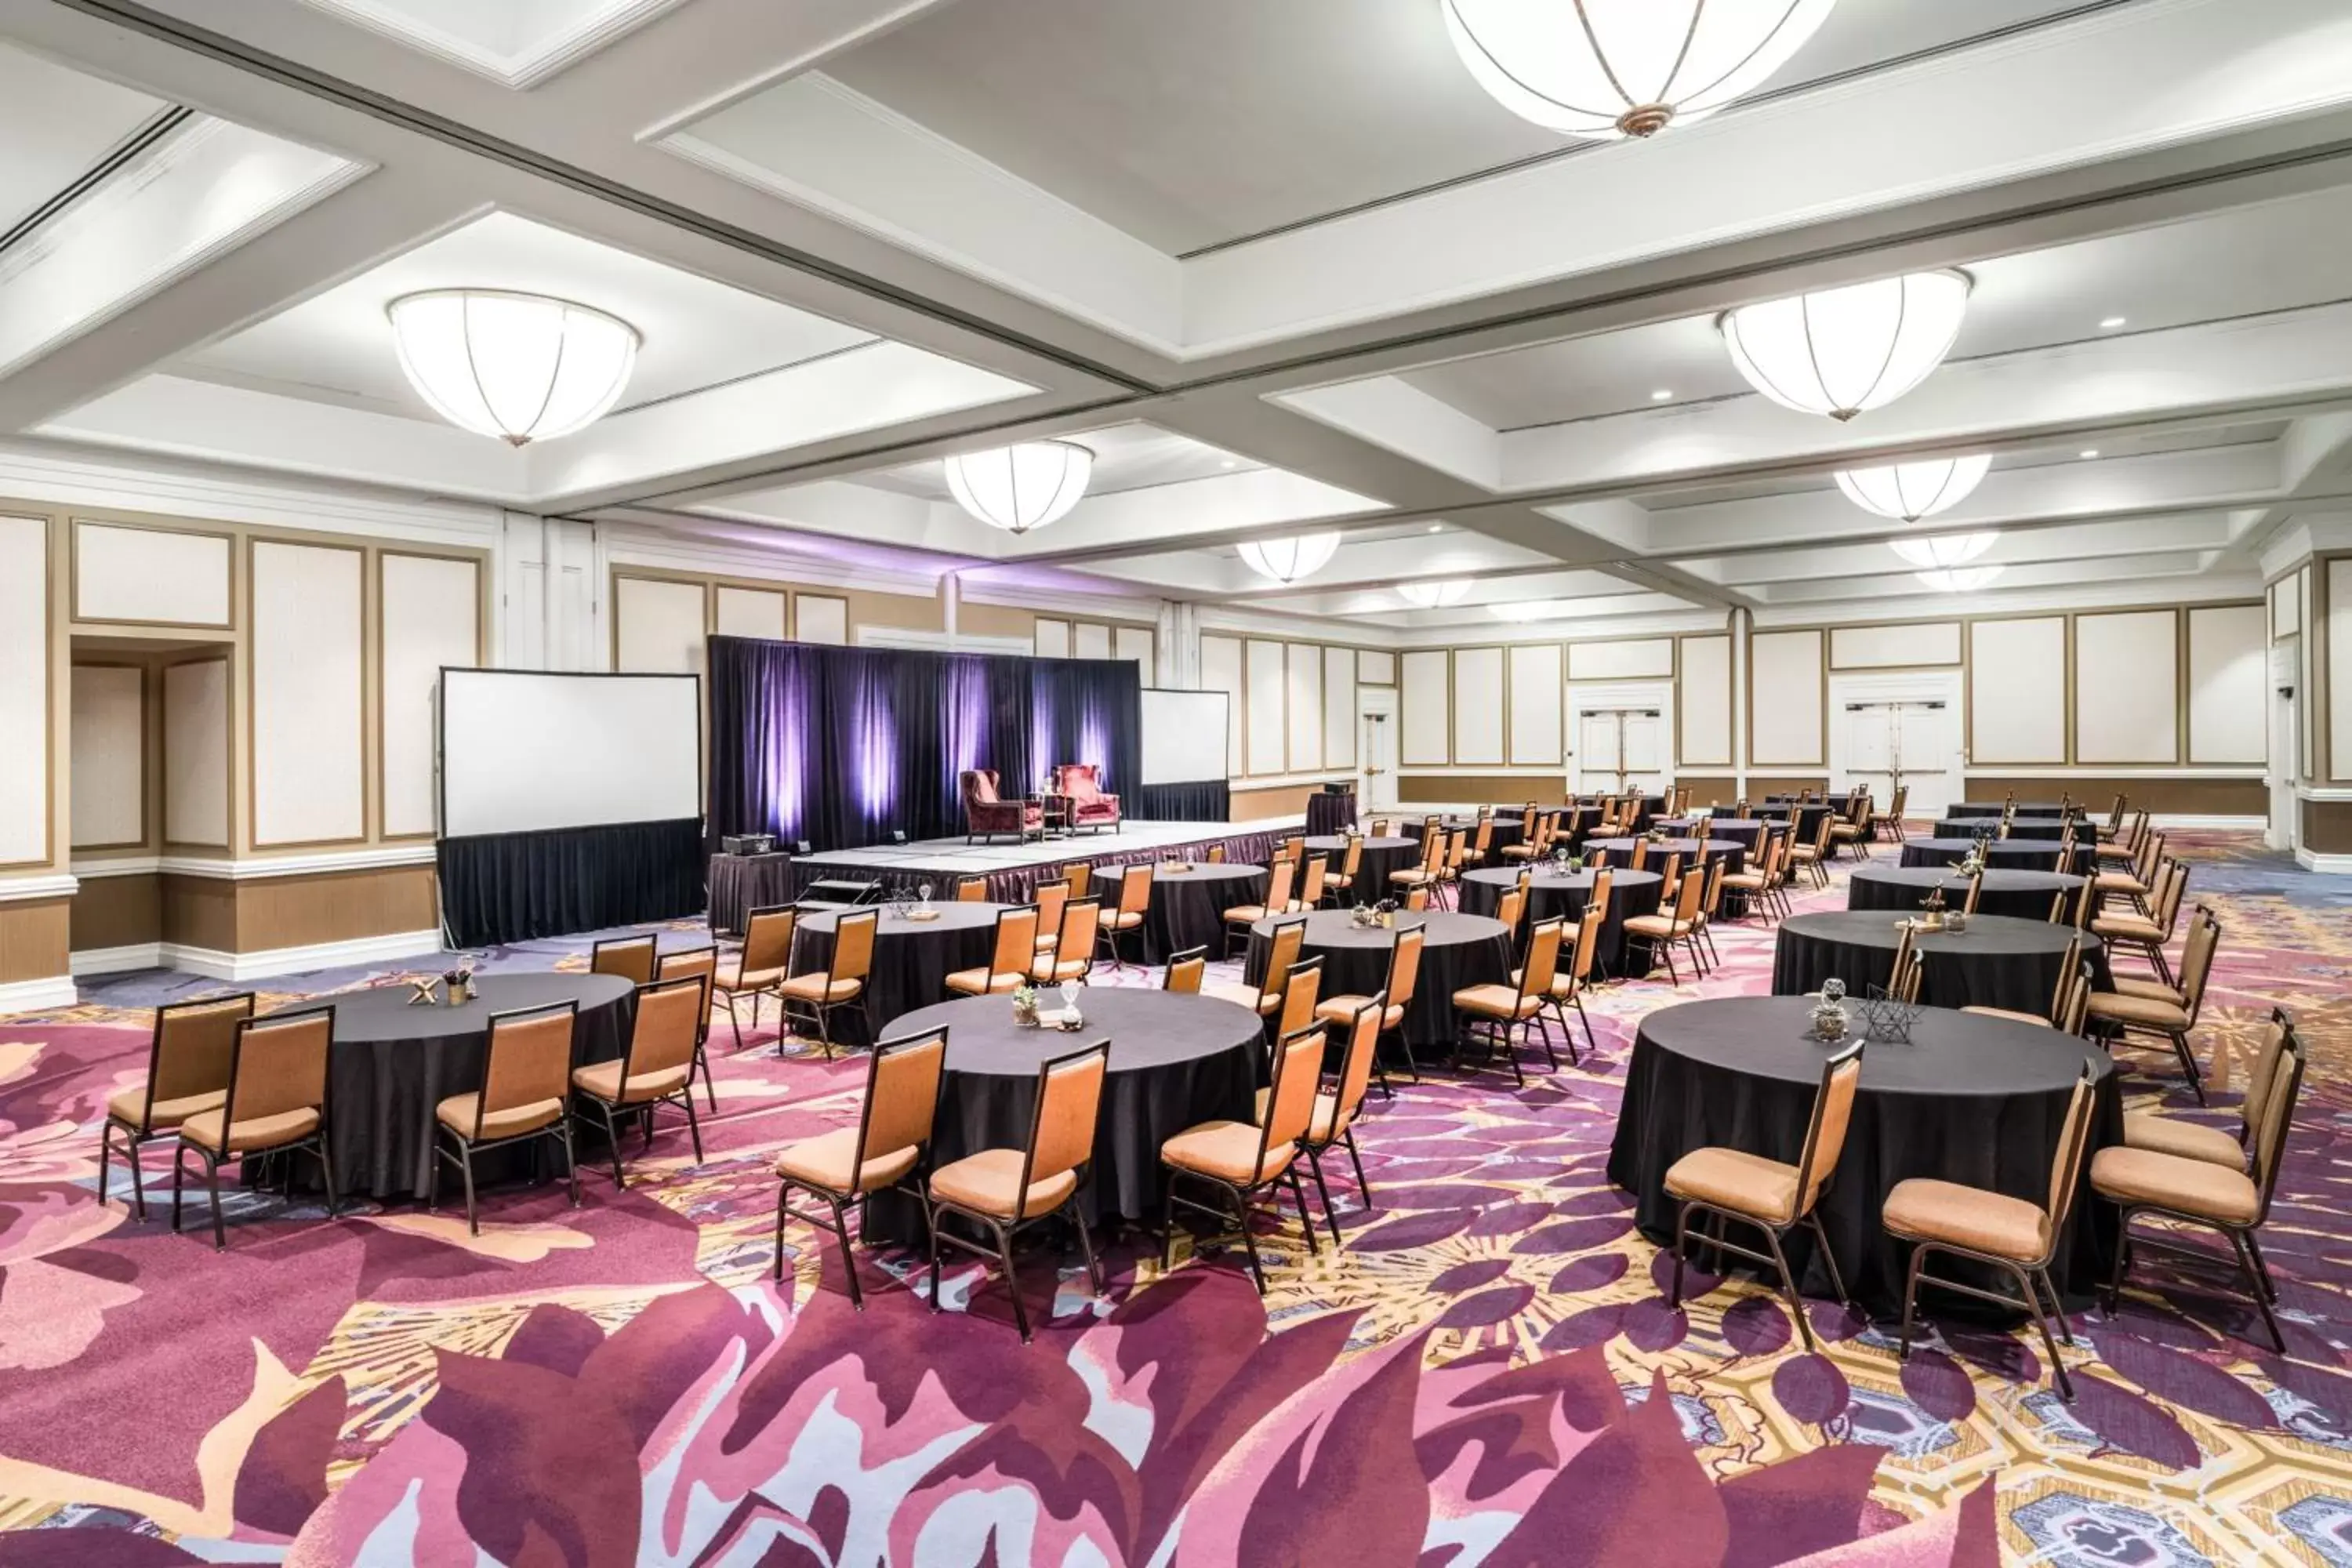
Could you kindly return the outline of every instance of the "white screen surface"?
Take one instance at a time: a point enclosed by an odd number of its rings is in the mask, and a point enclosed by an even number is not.
[[[584,675],[449,668],[443,672],[441,689],[442,835],[450,837],[701,817],[699,679],[688,676]]]
[[[1227,779],[1228,695],[1221,691],[1192,691],[1144,688],[1140,693],[1142,783],[1146,784],[1222,782]]]

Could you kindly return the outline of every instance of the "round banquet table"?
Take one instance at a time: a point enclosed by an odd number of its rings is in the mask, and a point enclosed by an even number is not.
[[[1507,816],[1498,812],[1492,819],[1491,849],[1496,850],[1522,841],[1523,832],[1519,814],[1514,811]],[[1447,832],[1462,831],[1466,835],[1470,846],[1474,847],[1478,822],[1475,817],[1448,816],[1441,819],[1441,826]],[[1418,847],[1426,832],[1426,817],[1408,816],[1399,826]]]
[[[1921,1010],[1907,1042],[1866,1045],[1853,1114],[1840,1163],[1817,1207],[1846,1284],[1864,1307],[1882,1319],[1899,1314],[1910,1249],[1883,1231],[1880,1209],[1895,1184],[1916,1176],[1953,1182],[2044,1203],[2072,1089],[2086,1060],[2097,1078],[2089,1151],[2121,1142],[2123,1110],[2116,1073],[2103,1049],[2045,1027],[1935,1009]],[[1828,1045],[1805,1037],[1809,1001],[1748,997],[1698,1002],[1655,1010],[1642,1020],[1628,1068],[1607,1174],[1636,1197],[1636,1222],[1650,1239],[1671,1246],[1678,1205],[1664,1191],[1664,1173],[1681,1156],[1705,1145],[1739,1149],[1794,1164],[1799,1159]],[[2083,1305],[2109,1270],[2116,1239],[2112,1208],[2093,1200],[2084,1184],[2050,1272],[2061,1296]],[[1832,1287],[1810,1231],[1801,1227],[1783,1243],[1804,1295],[1827,1299]],[[1970,1298],[1927,1292],[1924,1305],[1939,1316],[1969,1314]],[[1957,1258],[1937,1258],[1933,1268],[1981,1285],[1997,1283]],[[1760,1247],[1753,1233],[1734,1230],[1732,1240]],[[1692,1260],[1711,1261],[1695,1241]],[[1977,1316],[2000,1312],[1979,1303]]]
[[[1678,837],[1687,837],[1693,828],[1703,824],[1709,839],[1732,841],[1739,845],[1746,855],[1753,856],[1765,829],[1778,825],[1760,818],[1661,818],[1654,825]]]
[[[1562,806],[1557,810],[1556,839],[1564,838],[1572,843],[1588,836],[1596,828],[1604,814],[1604,807],[1596,804],[1580,804]]]
[[[1602,974],[1620,975],[1623,967],[1624,920],[1656,912],[1664,883],[1660,872],[1613,868],[1610,904],[1596,942],[1595,966]],[[1576,925],[1588,905],[1596,873],[1592,870],[1561,871],[1547,867],[1531,874],[1527,923],[1559,916],[1570,923],[1563,934],[1563,964],[1572,961]],[[1517,868],[1490,868],[1465,872],[1461,882],[1461,912],[1492,918],[1504,892],[1517,883]]]
[[[1390,896],[1390,873],[1414,868],[1419,862],[1422,847],[1418,838],[1394,836],[1380,837],[1364,837],[1355,895],[1349,901],[1376,902]],[[1309,837],[1304,846],[1309,855],[1322,854],[1328,858],[1329,872],[1342,870],[1349,841],[1341,835]]]
[[[1351,787],[1339,791],[1319,791],[1307,796],[1304,816],[1304,825],[1308,834],[1318,836],[1335,835],[1358,820],[1359,804],[1356,791]]]
[[[2066,836],[2066,824],[2063,818],[2028,818],[2021,816],[2011,822],[2007,837],[2011,840],[2056,842]],[[1996,816],[1981,818],[1947,818],[1937,825],[1937,837],[1971,837],[1979,834],[2000,837],[2001,817]]]
[[[1987,868],[2081,871],[2093,856],[2089,846],[2077,843],[2074,867],[2061,868],[2058,864],[2062,846],[2053,842],[2013,839],[1993,841],[1988,846]],[[1899,861],[1904,867],[1953,866],[1964,860],[1977,841],[1971,837],[1913,837],[1904,842]]]
[[[1419,921],[1425,933],[1413,999],[1407,1010],[1402,1034],[1417,1057],[1451,1054],[1458,1034],[1452,996],[1456,990],[1481,984],[1507,984],[1511,963],[1505,927],[1494,919],[1454,911],[1430,911],[1417,915],[1399,914],[1396,928],[1357,928],[1347,911],[1328,910],[1309,914],[1301,956],[1323,958],[1320,997],[1348,994],[1369,996],[1384,988],[1395,937],[1411,921]],[[1258,984],[1265,975],[1273,921],[1253,925],[1244,977],[1246,984]]]
[[[1795,842],[1810,845],[1814,842],[1822,818],[1832,812],[1832,805],[1817,802],[1801,805],[1786,802],[1769,802],[1764,805],[1752,808],[1759,818],[1772,821],[1793,821]]]
[[[1043,1063],[1108,1037],[1111,1043],[1090,1171],[1080,1201],[1089,1224],[1112,1216],[1136,1222],[1159,1220],[1164,1191],[1160,1149],[1167,1139],[1203,1121],[1251,1121],[1265,1052],[1261,1022],[1250,1009],[1213,997],[1138,988],[1087,987],[1079,999],[1086,1024],[1073,1032],[1017,1026],[1006,996],[961,998],[908,1015],[890,1032],[896,1037],[946,1026],[950,1042],[931,1152],[936,1165],[987,1149],[1024,1146],[1030,1133],[1039,1075]],[[877,1193],[868,1197],[861,1235],[868,1242],[914,1242],[925,1235],[919,1205],[902,1194]]]
[[[2037,1015],[2048,1014],[2067,942],[2077,934],[2072,926],[1979,914],[1962,933],[1920,932],[1914,939],[1924,963],[1920,1000],[1927,1008],[1989,1006]],[[1772,994],[1796,997],[1817,991],[1832,976],[1842,980],[1852,996],[1865,997],[1868,986],[1887,984],[1900,937],[1898,917],[1879,910],[1805,913],[1784,920],[1777,931]],[[2113,990],[2103,942],[2096,936],[2084,934],[2083,957],[2093,965],[2095,989]]]
[[[1143,930],[1146,963],[1164,964],[1171,953],[1206,945],[1212,961],[1223,956],[1225,942],[1224,910],[1234,906],[1262,903],[1269,889],[1269,870],[1262,865],[1192,862],[1189,869],[1178,870],[1155,866]],[[1303,870],[1294,874],[1293,897],[1297,895]],[[1115,887],[1106,893],[1106,909],[1116,897]]]
[[[1646,863],[1662,866],[1667,857],[1679,855],[1685,867],[1724,859],[1726,875],[1739,873],[1743,869],[1746,851],[1737,841],[1712,838],[1703,841],[1685,838],[1670,838],[1648,843]],[[1607,851],[1612,866],[1626,867],[1636,844],[1644,841],[1630,837],[1593,839],[1585,846],[1585,852]]]
[[[997,914],[1009,905],[950,900],[933,904],[938,920],[914,922],[883,907],[877,925],[865,997],[875,1031],[889,1031],[898,1017],[946,998],[945,976],[953,972],[985,965],[992,960]],[[803,914],[795,926],[792,973],[823,973],[830,963],[836,925],[845,910]],[[868,1043],[865,1022],[855,1006],[835,1012],[834,1025],[839,1043]]]
[[[1988,817],[1998,818],[2008,809],[2007,802],[1957,802],[1948,806],[1945,816],[1948,820],[1956,820]],[[2069,808],[2058,803],[2018,803],[2014,809],[2018,817],[2061,818]]]
[[[1901,867],[1874,862],[1858,866],[1850,876],[1849,910],[1907,911],[1922,908],[1933,889],[1943,889],[1947,908],[1961,908],[1968,893],[1969,880],[1942,867]],[[2048,871],[1990,868],[1985,874],[1977,913],[2036,921],[2047,919],[2053,896],[2063,891],[2071,903],[2083,880],[2082,877]]]
[[[412,990],[404,983],[336,995],[328,1100],[331,1146],[340,1195],[422,1200],[427,1194],[439,1100],[482,1088],[490,1019],[495,1014],[578,1002],[572,1064],[586,1065],[620,1057],[635,1012],[635,985],[624,977],[605,974],[541,973],[479,974],[472,998],[460,1006],[406,1005]],[[519,1147],[488,1152],[476,1159],[477,1182],[492,1183],[527,1166],[531,1152]],[[314,1002],[285,1011],[310,1011]]]

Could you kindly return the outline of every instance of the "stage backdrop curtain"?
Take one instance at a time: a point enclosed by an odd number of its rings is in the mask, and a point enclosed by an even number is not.
[[[1091,762],[1109,794],[1140,789],[1140,672],[1134,661],[1056,659],[856,647],[714,636],[709,641],[711,728],[710,835],[768,833],[824,851],[887,842],[894,829],[915,840],[964,834],[959,779],[965,769],[993,768],[1006,796],[1036,794],[1052,765]]]

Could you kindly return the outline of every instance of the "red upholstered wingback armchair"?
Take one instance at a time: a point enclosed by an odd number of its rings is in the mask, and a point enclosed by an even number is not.
[[[1119,796],[1101,792],[1097,784],[1097,768],[1092,764],[1062,764],[1055,770],[1055,793],[1067,799],[1070,808],[1071,828],[1108,827],[1116,832],[1121,820]]]
[[[1020,839],[1043,831],[1043,805],[1036,801],[1000,799],[997,789],[998,773],[993,770],[966,770],[960,774],[960,787],[967,821],[967,843],[978,838],[988,839],[998,834],[1011,834]]]

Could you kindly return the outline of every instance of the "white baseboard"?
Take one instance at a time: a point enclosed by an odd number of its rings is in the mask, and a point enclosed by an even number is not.
[[[2264,831],[2268,826],[2268,817],[2264,816],[2206,816],[2186,815],[2174,816],[2157,814],[2150,817],[2151,826],[2166,829]],[[2094,820],[2105,821],[2104,814],[2093,813]]]
[[[444,952],[438,930],[425,930],[329,943],[239,953],[167,943],[160,945],[160,957],[163,966],[215,979],[236,981],[424,956]]]
[[[2296,861],[2305,869],[2321,874],[2352,874],[2352,854],[2330,853],[2319,853],[2299,847],[2294,853]]]
[[[76,951],[69,955],[70,972],[75,976],[113,973],[165,967],[164,945],[159,942],[110,948]]]
[[[57,976],[0,984],[0,1015],[40,1011],[74,1005],[79,1000],[78,989],[71,976]]]

